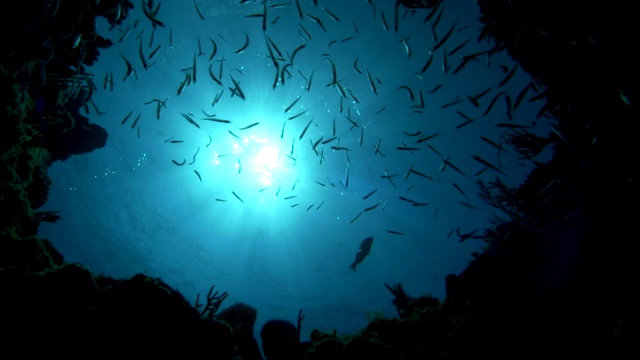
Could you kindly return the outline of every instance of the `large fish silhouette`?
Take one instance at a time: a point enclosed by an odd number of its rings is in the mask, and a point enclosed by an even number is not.
[[[351,264],[349,268],[354,271],[356,270],[357,265],[359,265],[366,257],[370,252],[373,241],[373,237],[369,236],[362,241],[358,250],[356,253],[354,262]]]

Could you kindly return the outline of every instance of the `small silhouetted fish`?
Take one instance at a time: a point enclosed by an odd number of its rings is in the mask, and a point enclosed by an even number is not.
[[[356,253],[354,262],[351,264],[349,268],[354,271],[356,270],[357,265],[358,265],[369,255],[371,248],[373,240],[373,236],[372,238],[371,236],[366,238],[362,241],[358,250]]]

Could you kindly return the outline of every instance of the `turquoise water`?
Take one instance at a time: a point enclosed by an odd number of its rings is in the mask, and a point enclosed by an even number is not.
[[[503,94],[485,116],[491,100],[503,91],[513,100],[532,81],[520,67],[506,84],[499,86],[515,65],[505,53],[479,56],[454,74],[463,56],[489,50],[494,43],[477,40],[481,26],[474,1],[449,1],[425,23],[429,10],[408,11],[398,7],[396,32],[394,1],[318,1],[300,0],[301,18],[295,1],[240,4],[236,1],[196,2],[204,20],[200,18],[192,1],[163,1],[157,16],[166,26],[153,28],[138,4],[124,23],[111,30],[106,22],[98,24],[99,32],[115,42],[90,69],[98,89],[88,116],[110,132],[107,147],[54,164],[49,171],[53,184],[46,210],[60,210],[60,222],[42,225],[40,234],[53,242],[69,262],[80,262],[96,273],[125,278],[140,272],[163,279],[194,303],[197,293],[204,295],[212,285],[230,294],[226,305],[240,300],[258,309],[257,333],[264,322],[275,318],[295,321],[300,308],[306,314],[302,326],[303,341],[313,329],[351,333],[362,329],[371,313],[396,315],[384,283],[401,282],[409,294],[444,297],[444,276],[460,272],[483,243],[478,238],[460,242],[457,233],[480,232],[498,216],[476,196],[475,180],[493,181],[497,175],[510,186],[518,186],[533,166],[505,145],[501,152],[481,138],[500,143],[507,130],[497,123],[534,124],[540,104],[523,101],[509,120]],[[362,239],[374,236],[371,253],[353,272],[349,268]],[[499,174],[471,158],[476,155],[499,167],[506,175]],[[450,36],[432,54],[432,64],[422,73],[434,46],[452,29]],[[181,83],[193,73],[194,58],[197,77],[178,94]],[[491,88],[476,107],[468,98]],[[125,57],[134,66],[134,73],[126,78]],[[202,119],[212,114],[231,123]],[[158,102],[166,103],[157,119]],[[266,31],[261,27],[266,7]],[[276,62],[280,76],[275,87]],[[443,158],[462,172],[443,164]],[[461,127],[467,116],[474,120]],[[140,50],[149,68],[142,65]],[[184,113],[200,127],[186,120]]]

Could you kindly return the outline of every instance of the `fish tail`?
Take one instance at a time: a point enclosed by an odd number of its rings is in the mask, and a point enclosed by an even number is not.
[[[356,270],[357,264],[358,266],[357,262],[354,261],[349,267],[351,270],[355,272]]]

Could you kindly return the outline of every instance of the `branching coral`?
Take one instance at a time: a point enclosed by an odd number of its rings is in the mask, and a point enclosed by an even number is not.
[[[215,285],[212,285],[207,295],[207,302],[203,309],[200,311],[200,315],[204,318],[213,318],[223,301],[228,297],[228,293],[226,291],[221,294],[217,291],[213,292]],[[199,309],[203,306],[199,302],[200,294],[198,292],[196,299],[195,308]]]
[[[506,135],[506,143],[511,145],[519,154],[522,159],[530,160],[537,156],[548,145],[554,141],[552,138],[538,136],[525,130],[519,131],[514,131]]]

